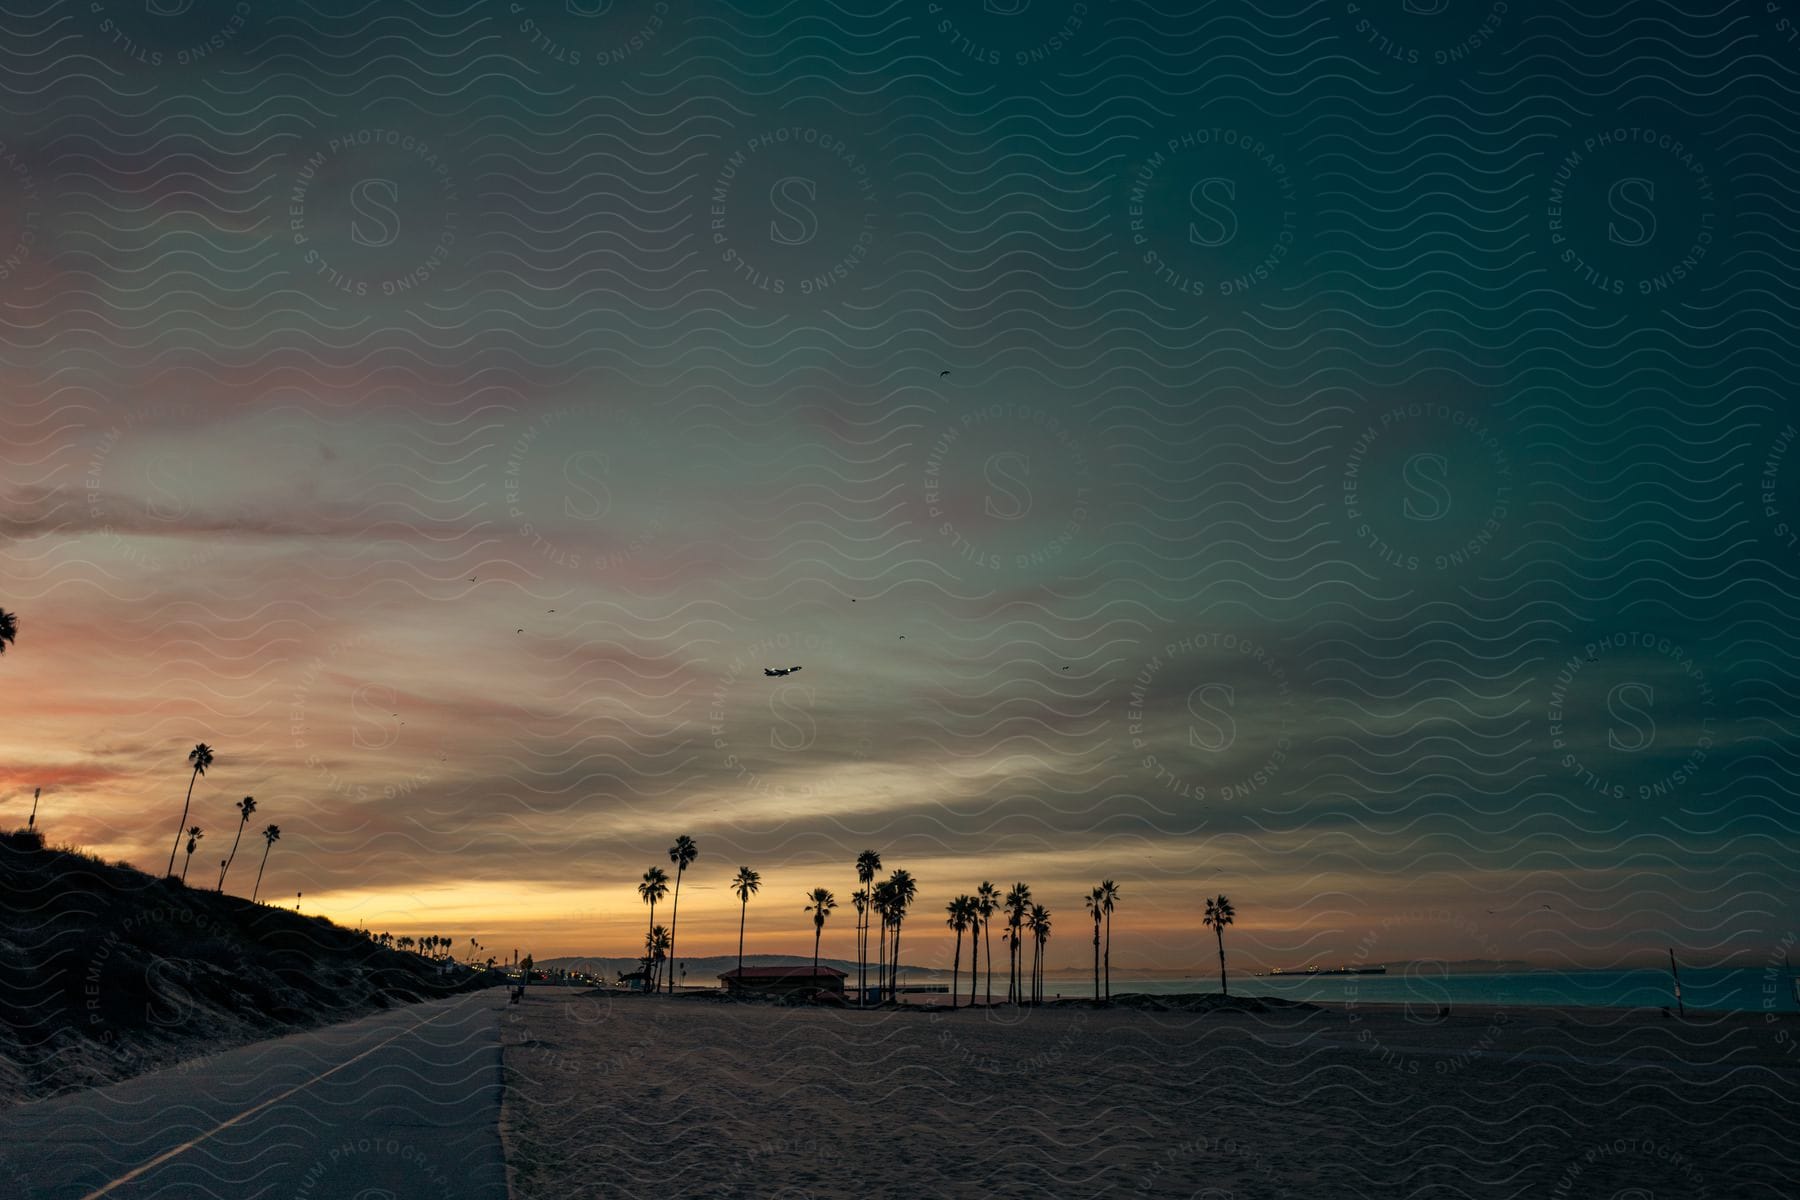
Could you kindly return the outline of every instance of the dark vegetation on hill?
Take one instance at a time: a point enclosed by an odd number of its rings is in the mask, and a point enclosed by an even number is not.
[[[382,947],[328,920],[195,888],[65,849],[44,848],[38,834],[0,834],[0,1105],[122,1079],[247,1043],[493,984],[499,975]]]

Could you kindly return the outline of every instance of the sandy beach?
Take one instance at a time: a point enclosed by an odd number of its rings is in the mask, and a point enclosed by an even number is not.
[[[1445,1018],[1396,1006],[1296,1007],[1263,1013],[1048,1006],[1042,1008],[857,1012],[541,989],[503,1017],[508,1157],[520,1200],[570,1196],[887,1197],[1200,1196],[1215,1200],[1281,1196],[1612,1197],[1779,1197],[1800,1173],[1800,1022],[1754,1014],[1663,1019],[1657,1011],[1555,1008],[1460,1010]]]

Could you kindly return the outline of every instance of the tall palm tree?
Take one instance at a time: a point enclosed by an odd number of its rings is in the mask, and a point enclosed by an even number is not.
[[[946,925],[957,933],[953,961],[953,980],[950,992],[953,1012],[957,1007],[961,949],[963,936],[975,914],[976,903],[973,898],[965,894],[952,899],[948,904]],[[974,1001],[972,993],[971,1006]]]
[[[1051,914],[1044,905],[1036,904],[1032,908],[1027,919],[1027,925],[1032,933],[1035,947],[1032,984],[1032,1002],[1036,1003],[1042,1000],[1042,982],[1043,978],[1042,959],[1045,945],[1050,934],[1051,922]]]
[[[218,888],[221,894],[229,866],[234,859],[242,834],[249,818],[256,810],[256,803],[253,797],[247,795],[235,806],[241,815],[239,828],[234,838],[234,842],[229,858],[223,862]]]
[[[859,958],[858,967],[858,1008],[863,1006],[863,997],[861,988],[863,977],[861,958],[864,944],[862,934],[870,907],[869,889],[859,888],[852,895],[852,903],[857,915],[856,935]]]
[[[201,827],[196,825],[188,828],[187,837],[186,855],[184,859],[184,866],[181,878],[184,885],[192,857],[196,849],[199,841],[204,835]]]
[[[1094,997],[1097,1001],[1101,995],[1100,963],[1101,931],[1105,905],[1105,894],[1103,888],[1096,885],[1085,898],[1086,907],[1093,920],[1094,982]]]
[[[16,642],[18,624],[16,615],[0,608],[0,655],[4,654],[7,646]]]
[[[876,874],[882,865],[879,853],[872,849],[866,849],[857,856],[855,867],[858,881],[865,894],[869,894]],[[866,954],[869,928],[868,913],[863,911],[859,925],[858,939],[859,949],[859,1007],[867,990]]]
[[[892,881],[882,881],[875,884],[872,890],[872,907],[880,920],[880,931],[878,943],[878,979],[881,993],[891,1001],[887,986],[887,958],[889,925],[894,903]]]
[[[813,914],[813,921],[815,928],[815,949],[813,963],[814,976],[818,972],[820,940],[824,923],[829,913],[835,909],[836,901],[832,891],[823,887],[815,887],[808,895],[809,903],[804,910]]]
[[[679,836],[669,850],[670,860],[678,866],[671,912],[669,957],[673,960],[678,919],[679,890],[684,869],[698,857],[697,845],[691,837],[685,834]],[[672,994],[675,982],[673,970],[669,974],[668,991]]]
[[[654,919],[654,911],[656,904],[668,893],[668,881],[666,873],[660,866],[652,865],[646,870],[638,886],[638,892],[642,900],[649,905],[649,922],[647,928],[647,953],[650,949],[649,943],[656,927]],[[647,961],[646,971],[650,971],[650,965]],[[654,990],[653,986],[645,990]]]
[[[741,902],[740,927],[740,937],[738,955],[738,969],[740,976],[743,968],[743,953],[745,922],[747,915],[747,901],[750,895],[757,893],[760,887],[760,874],[746,866],[741,866],[738,873],[731,882],[730,887],[739,897]]]
[[[1228,986],[1226,977],[1225,960],[1222,938],[1223,928],[1234,923],[1235,911],[1227,896],[1220,894],[1215,898],[1207,898],[1205,905],[1204,925],[1214,930],[1217,939],[1222,993],[1228,995]]]
[[[1102,881],[1100,886],[1103,893],[1103,901],[1106,923],[1104,962],[1105,982],[1105,998],[1110,1002],[1110,919],[1116,905],[1122,894],[1121,889],[1114,881],[1108,879]]]
[[[1009,981],[1009,1002],[1017,1004],[1023,1002],[1024,995],[1023,980],[1023,961],[1021,937],[1023,920],[1031,899],[1030,886],[1022,881],[1016,883],[1007,893],[1004,900],[1008,915],[1008,933],[1010,944]]]
[[[172,875],[175,855],[180,846],[182,830],[186,825],[194,782],[199,774],[203,774],[213,761],[214,751],[204,743],[198,743],[187,757],[193,769],[183,812],[167,869],[165,875]]]
[[[992,1000],[992,980],[991,919],[999,904],[1000,894],[997,888],[990,882],[984,880],[978,889],[976,898],[981,927],[980,932],[986,942],[984,951],[987,959],[986,1002],[991,1008]]]
[[[280,840],[281,832],[277,825],[269,824],[262,833],[265,840],[265,850],[253,890],[252,902],[254,902],[259,891],[260,883],[270,850],[275,841]]]
[[[893,949],[889,965],[895,990],[898,986],[898,971],[900,932],[907,909],[916,897],[917,883],[906,869],[896,869],[890,876],[889,882],[893,891],[893,911],[891,917],[893,933]]]

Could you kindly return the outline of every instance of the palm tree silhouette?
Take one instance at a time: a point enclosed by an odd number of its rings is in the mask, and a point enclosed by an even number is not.
[[[746,866],[741,866],[730,885],[735,894],[739,896],[741,902],[740,935],[738,954],[738,969],[740,976],[743,968],[743,953],[745,922],[747,915],[747,901],[750,895],[757,893],[760,886],[760,874]]]
[[[1016,882],[1006,895],[1004,901],[1007,910],[1010,947],[1009,964],[1009,1002],[1016,1004],[1023,1002],[1024,996],[1023,982],[1022,926],[1031,895],[1029,885],[1023,882]]]
[[[42,788],[34,787],[34,796],[32,809],[28,821],[27,830],[35,829],[35,815],[37,810],[39,797]]]
[[[242,834],[249,818],[256,810],[256,803],[253,797],[247,795],[235,806],[241,815],[240,824],[228,859],[223,861],[218,889],[221,894],[230,863],[234,860]]]
[[[685,834],[678,837],[669,850],[670,860],[677,865],[677,872],[671,914],[669,956],[674,957],[676,932],[678,923],[678,909],[680,884],[685,868],[697,858],[697,845],[691,837]],[[670,972],[668,992],[672,995],[674,987],[674,973]]]
[[[985,940],[984,952],[987,960],[986,993],[986,1002],[991,1008],[992,976],[991,930],[991,917],[998,907],[1000,896],[998,889],[990,882],[984,880],[978,889],[976,896],[977,908],[980,924],[980,932]]]
[[[1051,927],[1051,915],[1048,909],[1040,904],[1034,904],[1027,919],[1027,924],[1032,933],[1035,947],[1032,986],[1032,1001],[1035,1005],[1042,997],[1042,958]]]
[[[814,976],[818,971],[820,940],[824,923],[829,913],[835,909],[836,901],[831,891],[823,887],[816,887],[807,895],[810,903],[804,910],[813,914],[813,921],[815,928],[815,949],[813,963]]]
[[[892,989],[898,989],[898,960],[901,928],[908,908],[917,895],[917,883],[906,869],[896,869],[890,876],[889,882],[892,890],[892,909],[890,920],[893,931],[893,948],[889,966],[892,979]]]
[[[1109,879],[1102,881],[1100,887],[1103,894],[1103,904],[1106,922],[1104,962],[1105,984],[1105,998],[1110,1001],[1110,919],[1115,906],[1122,894],[1121,890],[1115,882]]]
[[[182,828],[186,826],[194,782],[199,774],[203,774],[212,763],[214,755],[212,749],[204,743],[198,743],[187,757],[193,769],[183,812],[167,869],[165,875],[172,875],[174,858],[180,846]]]
[[[946,907],[947,916],[946,925],[957,933],[953,961],[953,978],[950,992],[953,1012],[957,1008],[961,949],[963,936],[975,914],[976,905],[973,898],[965,894],[952,899]],[[975,1001],[971,995],[971,1005]]]
[[[657,928],[654,921],[654,910],[656,905],[668,892],[668,881],[666,873],[660,866],[652,865],[645,872],[638,887],[640,898],[649,905],[649,924],[647,928],[647,956],[652,952],[652,936]],[[654,991],[655,987],[649,977],[652,961],[646,957],[647,991]]]
[[[1222,939],[1223,928],[1234,923],[1235,911],[1229,899],[1222,893],[1215,898],[1210,898],[1206,900],[1203,924],[1213,929],[1217,937],[1222,993],[1228,995],[1224,953]]]
[[[1097,1001],[1101,996],[1100,962],[1101,928],[1104,915],[1105,895],[1103,888],[1096,885],[1085,898],[1086,907],[1093,920],[1094,982],[1094,997]]]
[[[672,944],[670,933],[666,927],[658,925],[651,928],[646,939],[646,960],[645,964],[647,991],[655,991],[660,978],[663,964],[667,961]]]
[[[882,995],[887,996],[887,956],[889,923],[894,901],[891,881],[882,881],[873,885],[871,907],[880,920],[877,971],[878,986]]]
[[[187,828],[187,838],[186,855],[184,859],[184,866],[181,879],[184,884],[192,856],[196,849],[199,841],[204,835],[201,827],[197,825]]]
[[[863,939],[862,934],[870,907],[869,889],[859,888],[852,895],[852,903],[857,915],[856,935],[859,957],[857,979],[858,977],[858,1008],[863,1006],[863,972],[861,958],[863,950]]]
[[[855,867],[857,878],[865,897],[864,909],[859,910],[861,917],[858,934],[859,950],[859,1007],[862,1003],[867,989],[866,955],[869,928],[867,908],[872,900],[872,884],[881,866],[880,854],[872,849],[866,849],[857,856]]]
[[[252,902],[254,902],[259,891],[260,883],[270,850],[275,841],[280,839],[281,833],[278,825],[270,824],[265,829],[262,834],[265,840],[265,850],[258,873],[256,883],[253,889]]]
[[[18,624],[16,615],[0,608],[0,655],[4,654],[7,646],[16,642]]]

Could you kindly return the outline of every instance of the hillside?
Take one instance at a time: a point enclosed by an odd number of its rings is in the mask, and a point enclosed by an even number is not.
[[[0,1104],[43,1097],[63,1090],[106,1083],[245,1043],[490,984],[492,976],[378,946],[363,935],[325,920],[183,885],[66,850],[41,848],[31,834],[0,834]]]

